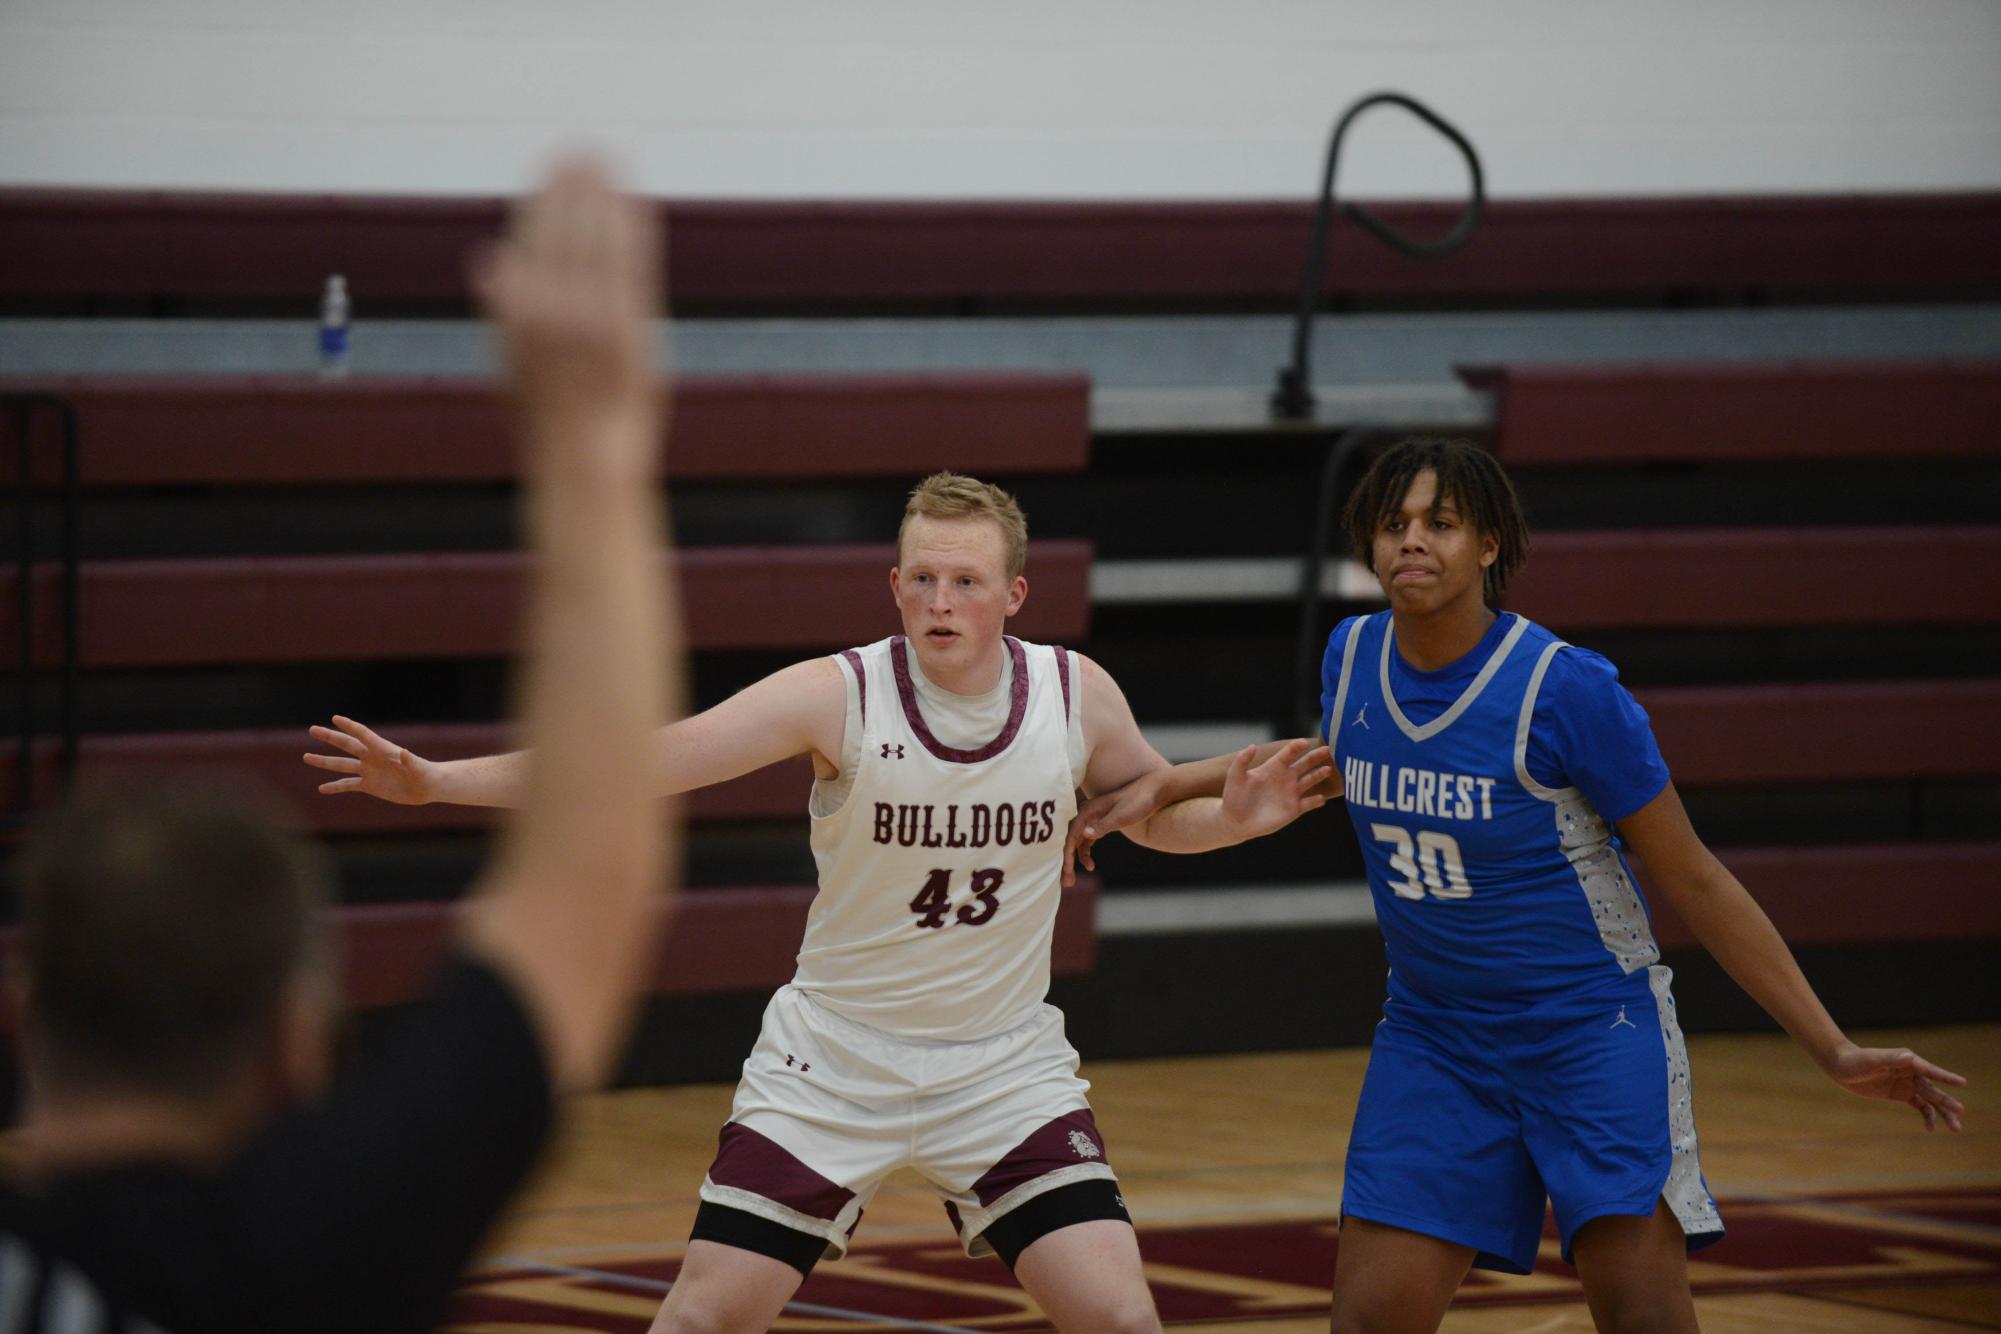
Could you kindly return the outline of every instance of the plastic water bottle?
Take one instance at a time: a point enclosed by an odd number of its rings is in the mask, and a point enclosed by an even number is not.
[[[333,274],[327,278],[321,301],[319,332],[319,353],[321,379],[338,379],[346,377],[350,369],[350,303],[344,274]]]

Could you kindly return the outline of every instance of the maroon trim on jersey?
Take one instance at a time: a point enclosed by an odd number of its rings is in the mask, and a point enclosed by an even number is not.
[[[721,1129],[717,1155],[707,1174],[715,1185],[739,1189],[770,1200],[804,1215],[832,1222],[853,1197],[853,1193],[820,1175],[773,1140],[732,1121]]]
[[[1045,1123],[999,1160],[972,1187],[983,1208],[988,1207],[1018,1187],[1047,1174],[1084,1163],[1106,1163],[1105,1148],[1090,1109],[1078,1109]]]
[[[1012,683],[1009,715],[1001,734],[977,749],[963,750],[946,746],[935,737],[922,716],[910,673],[907,642],[905,636],[896,636],[892,643],[890,657],[904,715],[915,736],[934,757],[952,763],[973,763],[988,760],[1004,751],[1017,735],[1025,716],[1029,690],[1026,654],[1020,642],[1004,635],[1004,641],[1013,663],[1014,674]]]
[[[866,677],[864,665],[859,653],[853,649],[841,650],[839,656],[847,661],[852,669],[857,683],[861,722],[866,726]]]
[[[1070,660],[1072,656],[1067,650],[1059,646],[1054,646],[1054,650],[1066,724],[1070,721],[1072,706],[1072,689],[1070,675]]]

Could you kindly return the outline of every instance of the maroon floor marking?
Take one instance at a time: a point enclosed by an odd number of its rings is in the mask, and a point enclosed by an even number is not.
[[[2001,1281],[2001,1188],[1723,1203],[1729,1237],[1695,1256],[1697,1295]],[[1142,1253],[1153,1264],[1201,1272],[1201,1287],[1158,1281],[1153,1288],[1165,1323],[1264,1319],[1324,1312],[1337,1244],[1332,1218],[1200,1227],[1141,1228]],[[885,1317],[1008,1332],[1047,1329],[1003,1268],[992,1260],[969,1261],[948,1238],[936,1242],[860,1248],[843,1262],[821,1266],[797,1295],[802,1303],[880,1313]],[[603,1310],[609,1295],[633,1301],[636,1293],[613,1282],[509,1269],[482,1273],[463,1284],[447,1327],[477,1323],[484,1329],[524,1328],[645,1334],[651,1316]],[[1571,1268],[1552,1258],[1539,1262],[1534,1284],[1475,1273],[1458,1296],[1457,1305],[1532,1304],[1581,1300]],[[671,1282],[678,1262],[666,1258],[589,1266],[605,1273]],[[945,1281],[948,1290],[916,1289],[873,1279],[882,1270]],[[1300,1289],[1298,1303],[1274,1303],[1271,1283]],[[829,1320],[825,1327],[862,1333],[894,1327]],[[532,1296],[519,1295],[523,1279],[543,1282]]]

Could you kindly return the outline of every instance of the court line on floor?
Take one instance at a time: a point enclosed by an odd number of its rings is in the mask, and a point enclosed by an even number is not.
[[[1845,1314],[1860,1310],[1907,1320],[1914,1318],[1926,1322],[1927,1327],[1979,1330],[1990,1330],[1995,1327],[1988,1323],[1928,1312],[1915,1312],[1900,1310],[1845,1298],[1840,1290],[1788,1290],[1782,1294],[1802,1302],[1843,1307]]]
[[[532,1270],[556,1276],[581,1278],[625,1289],[664,1295],[674,1287],[671,1282],[580,1266],[559,1265],[515,1256],[506,1267]],[[890,1329],[919,1331],[923,1334],[966,1334],[962,1328],[906,1320],[901,1318],[801,1302],[786,1302],[784,1310],[793,1314],[819,1316],[862,1323],[874,1323]]]
[[[1829,1198],[1850,1190],[1897,1194],[2001,1189],[2001,1181],[1932,1180],[1921,1184],[1870,1178],[1867,1185],[1842,1185],[1830,1191],[1821,1183],[1801,1183],[1796,1187],[1766,1182],[1758,1192],[1724,1194],[1720,1202],[1726,1207],[1812,1206],[1879,1221],[1921,1221],[2001,1236],[2001,1227],[1933,1215],[1872,1209],[1864,1202]],[[1193,1226],[1209,1223],[1308,1221],[1333,1214],[1332,1200],[1318,1194],[1222,1204],[1143,1209],[1140,1226]],[[871,1227],[858,1241],[859,1248],[891,1240],[922,1240],[931,1236],[953,1239],[943,1224],[883,1224]],[[659,1254],[663,1242],[637,1242],[540,1248],[534,1253],[543,1256],[614,1253]],[[1159,1180],[1166,1176],[1195,1176],[1247,1169],[1178,1169],[1171,1173],[1123,1175],[1129,1187],[1136,1177]],[[501,1256],[479,1262],[481,1268],[533,1262],[523,1257]],[[657,1206],[578,1206],[573,1212],[592,1212]]]
[[[1722,1202],[1725,1206],[1810,1207],[1817,1211],[1838,1216],[1849,1217],[1906,1232],[1932,1227],[1954,1234],[1966,1234],[2001,1241],[2001,1226],[1970,1219],[1959,1219],[1936,1214],[1873,1207],[1865,1201],[1835,1199],[1822,1197],[1757,1197],[1725,1196]],[[1973,1191],[1990,1190],[1994,1187],[1972,1187]],[[1922,1191],[1913,1191],[1908,1194],[1933,1193]]]
[[[1854,1175],[1839,1178],[1769,1179],[1752,1182],[1744,1193],[1729,1192],[1727,1198],[1736,1203],[1777,1203],[1821,1199],[1830,1194],[1992,1189],[2001,1188],[2001,1180],[1937,1172],[1916,1174]],[[1120,1179],[1130,1186],[1214,1177],[1296,1176],[1311,1171],[1341,1172],[1343,1163],[1339,1157],[1277,1163],[1120,1170]],[[513,1216],[519,1220],[590,1216],[694,1206],[699,1198],[690,1194],[635,1201],[530,1207]],[[887,1198],[904,1193],[924,1195],[930,1187],[914,1184],[886,1186],[881,1194]],[[1842,1139],[1869,1140],[1872,1136],[1849,1136]],[[1739,1148],[1744,1141],[1721,1146]],[[872,1229],[872,1236],[884,1235]]]

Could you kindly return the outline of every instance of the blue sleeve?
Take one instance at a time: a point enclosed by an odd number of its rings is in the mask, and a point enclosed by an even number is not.
[[[1329,725],[1329,714],[1339,682],[1342,657],[1348,635],[1353,633],[1363,617],[1348,617],[1338,623],[1329,636],[1321,668],[1321,715],[1317,736],[1322,741],[1326,741]]]
[[[1600,654],[1571,646],[1559,651],[1552,659],[1536,702],[1527,757],[1528,772],[1540,783],[1552,788],[1577,787],[1606,821],[1616,823],[1643,807],[1663,790],[1670,778],[1644,710],[1619,681],[1616,668]]]

